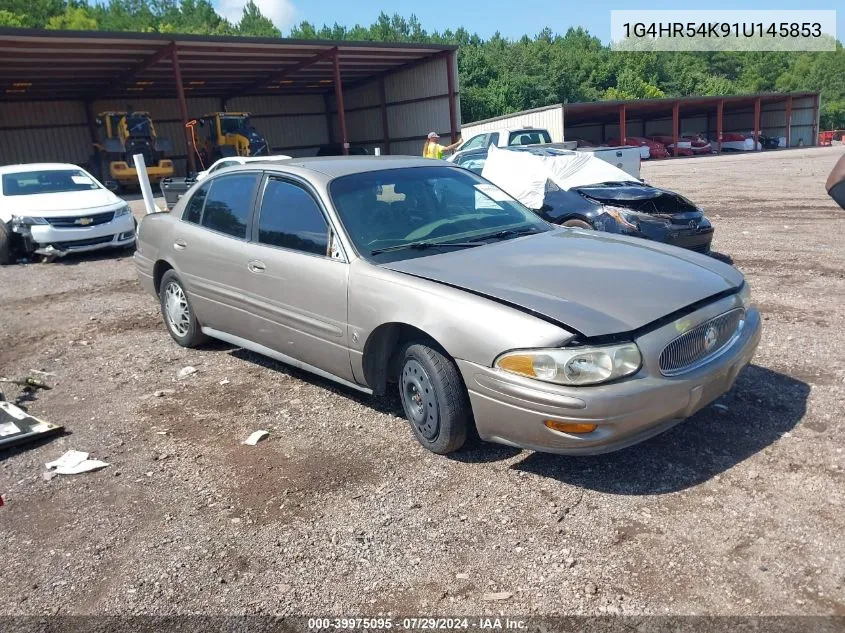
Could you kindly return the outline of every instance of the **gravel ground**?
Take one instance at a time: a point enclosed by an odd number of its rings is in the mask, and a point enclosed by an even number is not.
[[[0,453],[0,489],[7,505],[0,509],[0,614],[464,614],[845,614],[845,425],[841,422],[845,392],[845,248],[845,216],[824,193],[823,183],[842,148],[824,148],[645,163],[644,177],[701,202],[717,228],[714,246],[746,273],[765,318],[762,346],[731,392],[672,431],[636,447],[602,457],[569,459],[484,444],[450,458],[428,454],[411,436],[396,398],[370,399],[221,343],[192,351],[177,347],[163,329],[155,300],[139,290],[130,257],[114,254],[0,268],[0,375],[16,376],[34,369],[54,372],[54,388],[24,402],[32,414],[67,427],[66,436]],[[44,480],[44,464],[70,449],[85,450],[112,465],[96,473]],[[268,429],[271,437],[253,448],[240,443],[255,429]],[[177,381],[177,371],[190,364],[197,374]]]

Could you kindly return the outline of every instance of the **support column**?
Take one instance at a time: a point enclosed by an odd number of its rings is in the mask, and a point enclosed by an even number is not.
[[[760,97],[756,97],[754,104],[754,151],[757,151],[757,145],[759,141],[760,127],[761,105],[761,101]]]
[[[675,102],[673,105],[672,118],[673,116],[672,128],[673,144],[673,148],[674,156],[677,157],[678,155],[679,126],[679,114],[680,102]]]
[[[91,140],[93,144],[97,144],[99,140],[98,135],[98,126],[96,120],[96,114],[93,106],[93,102],[88,101],[85,103],[86,117],[87,123]]]
[[[334,143],[333,124],[333,115],[331,109],[330,97],[327,92],[324,96],[324,107],[325,111],[326,119],[328,142],[330,144]]]
[[[171,57],[172,65],[176,87],[180,113],[186,138],[187,156],[187,164],[189,173],[196,171],[196,159],[190,131],[187,127],[188,119],[188,114],[187,105],[178,56],[178,49],[174,46],[171,50]]]
[[[456,57],[455,52],[450,52],[445,57],[447,68],[447,88],[449,103],[449,109],[451,136],[451,143],[453,144],[458,140],[457,112],[455,100],[455,85],[454,68]]]
[[[334,77],[335,99],[338,116],[341,140],[343,151],[343,155],[347,156],[349,153],[349,144],[347,132],[346,119],[344,103],[338,52],[336,48],[333,56],[334,68]]]
[[[786,146],[787,148],[791,147],[791,137],[792,115],[793,100],[792,96],[788,96],[786,102],[785,120],[786,132],[785,136],[786,140]]]
[[[716,118],[717,134],[717,151],[720,155],[722,151],[723,135],[723,122],[724,100],[720,99],[717,104],[717,114]]]
[[[390,154],[390,137],[387,107],[386,92],[386,86],[385,77],[382,75],[379,80],[380,101],[380,105],[382,122],[383,134],[384,154]]]
[[[820,99],[820,95],[816,94],[814,99],[813,116],[812,139],[812,146],[818,146],[819,142],[819,121]]]
[[[627,144],[626,135],[627,135],[626,124],[626,108],[625,104],[621,104],[618,111],[619,121],[619,130],[620,144],[623,146]]]

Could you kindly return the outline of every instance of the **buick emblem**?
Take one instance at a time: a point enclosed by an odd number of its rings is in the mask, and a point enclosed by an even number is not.
[[[84,217],[76,220],[75,223],[82,226],[86,226],[93,223],[94,220],[92,218]]]
[[[708,352],[713,349],[717,342],[718,336],[718,332],[715,326],[711,325],[706,329],[704,336],[704,350]]]

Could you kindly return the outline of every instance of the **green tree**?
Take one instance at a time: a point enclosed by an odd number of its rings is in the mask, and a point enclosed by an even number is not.
[[[253,0],[249,0],[243,9],[242,17],[238,25],[237,30],[239,34],[247,36],[268,37],[281,37],[281,33],[275,26],[270,19],[263,15],[259,8]]]
[[[14,13],[5,9],[0,11],[0,26],[7,27],[26,27],[29,20],[28,16]]]
[[[46,25],[46,29],[57,30],[96,30],[98,26],[97,20],[90,15],[84,6],[79,7],[67,6],[61,15],[54,16],[48,19]]]

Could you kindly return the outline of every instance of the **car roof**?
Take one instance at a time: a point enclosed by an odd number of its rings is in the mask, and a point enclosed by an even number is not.
[[[62,170],[72,169],[76,170],[81,169],[78,165],[63,163],[33,163],[29,164],[17,164],[0,166],[0,174],[18,173],[22,172]]]
[[[295,158],[286,160],[270,161],[262,165],[265,169],[278,167],[281,172],[286,167],[297,167],[321,174],[329,178],[334,178],[359,173],[413,167],[438,166],[451,166],[451,164],[440,160],[405,156],[346,156],[338,157]]]

